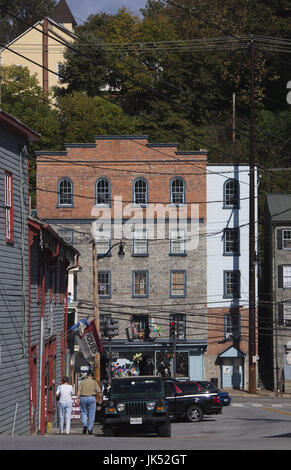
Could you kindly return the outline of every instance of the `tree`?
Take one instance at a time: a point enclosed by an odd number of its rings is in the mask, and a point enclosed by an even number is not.
[[[62,131],[62,137],[64,142],[94,142],[94,135],[105,135],[134,134],[139,132],[140,124],[137,118],[128,116],[123,112],[121,108],[99,97],[89,97],[83,92],[76,91],[69,95],[66,95],[59,100],[59,118]]]
[[[12,3],[11,0],[0,0],[0,44],[7,44],[37,22],[50,14],[53,10],[56,4],[56,0],[14,0]]]
[[[31,76],[28,69],[18,66],[2,67],[1,108],[40,134],[40,141],[30,145],[30,186],[33,204],[35,201],[35,163],[34,151],[38,149],[58,150],[62,148],[62,143],[57,113],[51,103],[45,95],[38,83],[36,76]]]

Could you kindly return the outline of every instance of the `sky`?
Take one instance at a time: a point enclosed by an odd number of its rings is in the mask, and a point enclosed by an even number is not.
[[[119,9],[123,6],[130,10],[134,13],[139,15],[139,9],[144,7],[148,0],[67,0],[68,5],[78,24],[82,24],[87,18],[90,14],[103,13],[113,14],[117,13]]]

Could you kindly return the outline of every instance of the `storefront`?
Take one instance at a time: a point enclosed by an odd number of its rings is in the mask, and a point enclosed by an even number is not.
[[[112,353],[111,376],[142,375],[151,375],[172,376],[173,372],[174,356],[173,343],[167,340],[157,340],[153,342],[144,342],[136,341],[122,342],[117,340],[112,342],[111,349]],[[206,341],[198,341],[189,341],[177,342],[176,349],[176,377],[180,379],[203,380],[204,353],[207,348]],[[105,341],[104,346],[107,351],[108,346]]]

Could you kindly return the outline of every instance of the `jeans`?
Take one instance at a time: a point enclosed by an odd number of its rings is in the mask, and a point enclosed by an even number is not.
[[[64,420],[65,418],[66,426],[66,433],[70,432],[71,417],[72,407],[72,402],[66,401],[60,401],[59,404],[60,431],[62,432],[63,430],[64,424]]]
[[[87,427],[90,432],[93,428],[95,420],[96,408],[96,397],[94,396],[82,397],[81,395],[80,399],[80,403],[81,421],[83,427]]]

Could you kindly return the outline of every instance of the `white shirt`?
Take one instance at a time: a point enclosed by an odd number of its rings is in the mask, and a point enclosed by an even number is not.
[[[71,398],[74,393],[74,391],[72,385],[68,384],[63,384],[57,387],[57,395],[60,395],[60,401],[70,401],[71,403],[72,399],[73,398]]]

